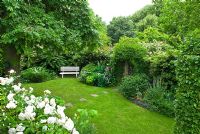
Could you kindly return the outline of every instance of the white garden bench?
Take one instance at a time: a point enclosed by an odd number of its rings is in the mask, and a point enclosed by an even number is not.
[[[66,67],[61,67],[60,70],[61,71],[60,74],[62,75],[62,79],[63,78],[65,74],[75,74],[76,76],[77,77],[79,73],[79,67],[75,66],[68,66]]]

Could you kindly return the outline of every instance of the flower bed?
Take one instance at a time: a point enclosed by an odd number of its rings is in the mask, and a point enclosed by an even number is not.
[[[64,114],[65,107],[62,100],[57,99],[51,96],[51,92],[49,90],[45,90],[43,96],[39,96],[37,97],[32,94],[33,90],[31,87],[28,89],[23,88],[21,83],[15,84],[13,75],[14,71],[12,69],[8,78],[4,78],[0,77],[0,101],[1,105],[0,108],[1,112],[0,117],[0,132],[5,133],[13,134],[34,133],[44,133],[75,134],[79,134],[74,125],[74,122],[68,117]]]

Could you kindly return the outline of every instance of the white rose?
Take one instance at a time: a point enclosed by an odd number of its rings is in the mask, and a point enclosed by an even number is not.
[[[21,132],[23,132],[25,130],[25,126],[24,128],[22,124],[19,124],[18,126],[17,124],[16,131]]]
[[[55,110],[56,109],[48,104],[46,104],[44,110],[44,114],[48,115],[48,114],[52,115],[54,112]]]
[[[79,133],[74,127],[72,134],[79,134]]]
[[[15,73],[16,72],[12,69],[8,72],[11,74]]]
[[[29,100],[29,97],[27,96],[25,96],[24,100],[27,101]]]
[[[44,93],[47,94],[51,94],[51,91],[47,90],[45,90]]]
[[[56,105],[55,99],[53,97],[50,101],[50,105],[51,105],[55,107]]]
[[[57,106],[57,112],[59,116],[64,117],[65,117],[65,112],[64,114],[65,107],[59,106]]]
[[[39,122],[42,123],[46,123],[48,121],[45,119],[43,119]]]
[[[20,113],[18,116],[19,119],[21,120],[25,120],[26,118],[24,113]]]
[[[29,87],[30,91],[29,89],[29,93],[32,93],[33,92],[33,88],[31,87]]]
[[[8,100],[11,101],[15,98],[12,98],[16,95],[15,94],[14,95],[11,91],[7,97]]]
[[[23,88],[22,87],[21,91],[25,91],[27,89]]]
[[[25,108],[25,112],[28,113],[32,113],[34,111],[35,107],[33,106],[28,106]]]
[[[45,102],[43,101],[41,102],[39,102],[37,106],[37,108],[41,109],[45,107]]]
[[[15,92],[20,92],[21,90],[20,86],[16,85],[13,85],[15,86],[11,86],[13,87]]]
[[[69,131],[72,131],[74,127],[74,125],[73,121],[69,118],[66,123],[65,123],[63,127]]]
[[[22,132],[18,132],[15,134],[25,134]]]
[[[44,101],[46,104],[49,103],[49,99],[47,98],[45,98]]]
[[[57,118],[55,117],[49,117],[47,120],[48,125],[49,124],[53,124],[57,122]]]
[[[12,82],[13,84],[14,78],[12,77],[11,76],[8,80],[7,78],[6,85],[10,85]]]
[[[5,78],[1,77],[0,78],[0,84],[2,85],[6,85],[6,81]]]
[[[13,102],[15,101],[10,101],[6,106],[6,108],[11,109],[13,109],[17,107],[17,105]]]
[[[9,128],[8,133],[11,134],[16,134],[16,129],[14,128]]]
[[[60,118],[62,119],[58,119],[57,122],[58,125],[64,125],[66,121],[66,118]]]
[[[34,120],[36,115],[36,113],[34,111],[33,113],[25,112],[24,115],[25,113],[25,118],[28,120]]]

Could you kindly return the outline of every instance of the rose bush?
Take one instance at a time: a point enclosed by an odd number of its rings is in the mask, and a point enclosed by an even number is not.
[[[79,134],[74,125],[74,122],[70,118],[66,116],[64,112],[65,108],[63,101],[58,100],[51,96],[51,92],[49,90],[45,90],[43,96],[39,96],[37,97],[32,94],[33,90],[31,87],[28,89],[23,88],[21,83],[15,83],[13,75],[14,70],[10,70],[10,77],[4,78],[0,77],[0,129],[0,133],[19,134],[28,133],[38,133],[36,134],[45,133],[49,133],[54,134],[52,133],[63,134]]]

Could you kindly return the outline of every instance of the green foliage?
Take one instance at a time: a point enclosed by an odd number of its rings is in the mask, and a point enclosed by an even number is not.
[[[122,73],[122,72],[119,71],[124,69],[121,67],[123,67],[126,61],[129,65],[131,66],[129,67],[133,67],[133,71],[134,73],[141,72],[145,72],[145,62],[144,58],[146,54],[146,48],[144,47],[137,41],[140,41],[134,38],[122,37],[119,42],[119,44],[118,42],[114,48],[113,56],[114,68],[116,77],[121,77]],[[121,70],[118,70],[119,69]]]
[[[175,112],[176,116],[176,124],[175,133],[178,134],[182,133],[185,134],[196,134],[200,133],[200,103],[200,83],[199,81],[200,77],[198,72],[200,72],[200,58],[199,54],[200,50],[200,43],[199,32],[194,31],[196,32],[193,32],[192,36],[188,37],[185,44],[183,45],[181,54],[178,58],[176,65],[176,70],[178,83],[178,87],[176,95],[175,108],[176,108]]]
[[[158,41],[167,42],[169,39],[169,35],[166,34],[160,31],[158,28],[149,27],[147,28],[142,32],[137,32],[137,36],[140,40],[144,42],[149,42],[147,43],[152,42]]]
[[[0,76],[2,76],[4,71],[6,70],[4,70],[5,68],[3,55],[3,52],[1,48],[0,49]]]
[[[175,62],[177,55],[177,50],[175,49],[171,46],[165,43],[161,42],[155,42],[151,43],[146,43],[142,44],[147,48],[148,52],[145,59],[148,61],[149,65],[149,74],[153,80],[154,79],[160,78],[162,81],[162,86],[166,89],[173,91],[175,94],[175,88],[177,84],[176,76],[175,71]]]
[[[56,73],[58,73],[60,71],[60,67],[68,65],[66,60],[64,56],[60,55],[50,55],[46,54],[48,55],[40,55],[35,63],[35,66],[41,66],[45,68],[49,68],[47,69],[50,70]]]
[[[200,18],[197,16],[199,16],[200,8],[199,1],[190,1],[186,0],[182,1],[180,0],[176,1],[172,0],[169,0],[165,1],[159,2],[162,7],[160,16],[160,20],[162,28],[167,32],[165,33],[173,34],[177,35],[178,34],[183,38],[187,33],[194,30],[199,27]]]
[[[173,105],[174,98],[173,94],[166,91],[164,87],[162,87],[161,81],[157,81],[152,84],[154,85],[149,87],[151,88],[148,88],[146,92],[143,100],[147,103],[149,104],[149,108],[154,111],[156,111],[171,117],[174,117],[174,103]]]
[[[148,5],[146,6],[133,14],[133,15],[130,16],[130,18],[134,23],[138,23],[140,20],[144,19],[147,15],[151,14],[155,14],[155,10],[154,5]]]
[[[139,31],[143,31],[149,27],[157,27],[158,25],[158,17],[155,15],[150,14],[148,15],[143,19],[139,21],[136,25],[136,26],[138,30]]]
[[[105,21],[104,23],[100,17],[96,15],[96,23],[95,23],[98,30],[99,36],[99,42],[101,46],[109,45],[111,42],[111,38],[108,36],[107,31],[107,24],[106,26]]]
[[[113,83],[114,79],[112,74],[112,70],[107,66],[108,67],[101,65],[90,64],[86,65],[81,71],[80,76],[80,81],[81,81],[89,85],[92,85],[100,87],[104,87],[108,86]]]
[[[48,1],[18,1],[0,0],[0,16],[1,20],[0,27],[1,28],[0,35],[0,45],[6,46],[10,45],[17,50],[18,54],[21,54],[28,59],[26,60],[29,68],[31,64],[32,57],[36,58],[38,54],[46,53],[50,55],[59,55],[71,51],[75,53],[83,49],[89,50],[95,48],[101,41],[99,34],[96,30],[106,31],[100,22],[89,7],[87,0],[75,1],[68,0]],[[107,38],[104,32],[100,32],[102,37]],[[105,43],[109,40],[105,39]]]
[[[142,31],[146,28],[150,26],[156,26],[157,24],[157,17],[154,15],[152,14],[155,14],[154,7],[155,6],[149,5],[147,6],[146,6],[142,9],[130,16],[126,17],[119,17],[113,18],[113,19],[108,26],[108,30],[107,28],[108,34],[111,38],[113,44],[118,42],[121,37],[125,36],[130,37],[134,37],[137,30],[138,32],[138,30]]]
[[[71,55],[72,58],[71,59],[73,59],[73,64],[75,64],[81,67],[83,67],[90,63],[97,64],[99,63],[104,64],[108,62],[109,62],[110,58],[109,54],[105,54],[107,53],[100,51],[96,50],[98,51],[83,51],[80,53],[76,55]],[[70,61],[70,56],[66,59]]]
[[[148,78],[145,74],[137,74],[133,76],[127,76],[123,78],[121,83],[119,87],[119,89],[124,96],[129,99],[137,97],[140,98],[144,95],[144,93],[147,89],[149,85]]]
[[[30,68],[25,70],[21,72],[20,76],[23,82],[34,83],[42,82],[53,79],[55,76],[55,74],[51,73],[47,70],[45,68],[39,67],[32,67],[34,68]]]
[[[108,27],[108,35],[111,37],[112,43],[117,43],[119,41],[120,37],[125,36],[129,37],[133,37],[134,33],[133,32],[133,25],[131,20],[130,22],[130,19],[126,17],[117,17],[113,18],[113,19],[107,27]]]
[[[74,121],[75,119],[75,125],[80,134],[94,134],[96,133],[96,129],[94,125],[94,124],[91,123],[91,120],[95,117],[96,117],[98,113],[97,112],[96,110],[90,110],[82,109],[78,109],[77,112],[79,113],[75,114]]]

